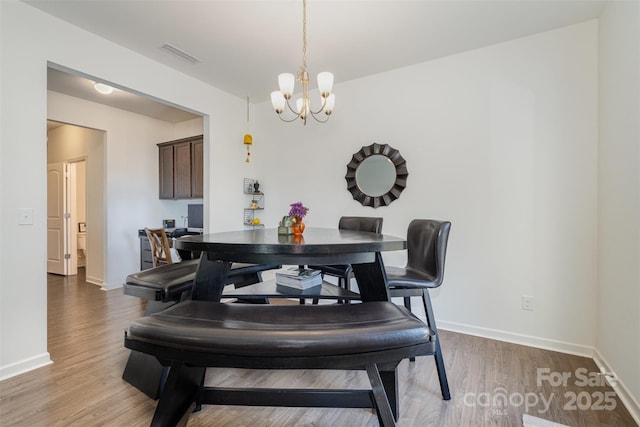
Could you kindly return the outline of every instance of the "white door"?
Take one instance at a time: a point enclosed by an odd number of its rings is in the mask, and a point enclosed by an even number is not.
[[[70,257],[68,246],[67,234],[69,217],[69,213],[67,209],[67,163],[53,163],[48,165],[47,172],[47,245],[48,252],[47,263],[47,272],[55,274],[68,275],[68,261]]]

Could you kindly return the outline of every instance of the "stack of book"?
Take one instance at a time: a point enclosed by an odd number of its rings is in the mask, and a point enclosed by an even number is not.
[[[319,270],[295,267],[281,270],[276,273],[276,284],[298,289],[306,289],[323,284],[322,283],[322,277]]]

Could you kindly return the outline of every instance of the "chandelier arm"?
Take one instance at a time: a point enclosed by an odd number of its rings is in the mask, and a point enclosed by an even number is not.
[[[286,104],[289,110],[290,111],[296,115],[296,116],[300,116],[300,113],[296,110],[292,108],[289,102],[289,100],[286,100]]]
[[[319,118],[315,115],[320,115],[321,111],[320,112],[314,113],[312,111],[311,115],[314,119],[315,120],[320,123],[325,123],[329,120],[330,116],[330,115],[325,114],[326,118],[323,120],[317,119]]]
[[[287,122],[292,122],[296,120],[301,117],[300,114],[295,111],[291,106],[288,99],[287,101],[286,99],[286,105],[289,110],[290,111],[294,114],[293,118],[289,119],[285,119],[283,116],[283,114],[278,114],[278,116],[282,121]]]
[[[298,119],[299,117],[300,116],[296,116],[289,120],[283,118],[282,114],[278,114],[278,118],[279,117],[281,121],[289,123],[294,121]]]
[[[315,111],[315,112],[310,110],[310,112],[313,116],[314,115],[322,113],[326,105],[327,99],[328,98],[322,98],[322,105],[321,105],[319,110]]]

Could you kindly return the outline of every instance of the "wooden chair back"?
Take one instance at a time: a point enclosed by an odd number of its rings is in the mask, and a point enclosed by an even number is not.
[[[172,264],[172,261],[169,241],[164,228],[145,228],[145,231],[149,240],[151,249],[153,266],[154,268],[164,264]]]

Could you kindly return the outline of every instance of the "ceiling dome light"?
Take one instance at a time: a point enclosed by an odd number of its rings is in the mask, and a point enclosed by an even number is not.
[[[114,88],[105,84],[101,83],[95,83],[94,86],[95,90],[102,94],[109,94],[113,92]]]

